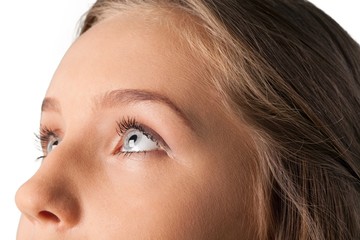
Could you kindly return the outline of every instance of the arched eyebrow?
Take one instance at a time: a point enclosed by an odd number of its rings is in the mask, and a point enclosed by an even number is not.
[[[116,107],[120,105],[147,101],[154,102],[162,104],[166,106],[174,112],[184,123],[188,127],[192,130],[194,130],[192,125],[190,121],[183,111],[172,101],[166,96],[156,92],[146,90],[132,89],[117,89],[98,96],[93,99],[95,109],[98,108],[102,109],[105,108],[111,108]],[[54,112],[61,113],[61,107],[59,102],[57,99],[50,97],[46,97],[42,103],[41,112]]]
[[[48,112],[52,111],[54,112],[61,113],[61,109],[60,104],[57,99],[49,97],[45,97],[42,103],[41,110],[43,112]]]
[[[122,104],[127,104],[147,101],[154,102],[162,104],[166,106],[174,112],[184,123],[188,127],[192,130],[194,130],[190,121],[184,112],[172,101],[166,96],[162,94],[155,92],[147,90],[131,89],[117,89],[119,90],[114,90],[101,95],[94,99],[95,107],[100,108],[112,108]]]

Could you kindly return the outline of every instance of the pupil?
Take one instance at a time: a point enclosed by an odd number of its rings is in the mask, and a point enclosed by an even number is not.
[[[136,135],[132,135],[129,139],[129,145],[130,147],[134,147],[135,145],[136,140],[137,142],[138,136]]]
[[[132,135],[134,136],[131,136],[129,140],[135,142],[136,142],[137,138],[138,138],[137,135]]]

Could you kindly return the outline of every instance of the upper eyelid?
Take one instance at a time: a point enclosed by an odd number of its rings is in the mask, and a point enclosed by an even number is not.
[[[143,132],[150,135],[150,136],[155,139],[152,139],[150,140],[156,140],[159,144],[163,145],[168,148],[168,146],[164,139],[155,131],[152,129],[146,126],[143,126]]]
[[[55,137],[59,137],[59,132],[58,130],[54,130],[50,128],[45,127],[41,127],[39,133],[39,137],[42,138],[53,136]]]

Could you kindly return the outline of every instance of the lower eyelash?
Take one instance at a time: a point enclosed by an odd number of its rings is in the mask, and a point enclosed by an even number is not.
[[[121,155],[125,157],[129,157],[133,154],[135,153],[137,154],[141,154],[146,155],[147,153],[147,151],[130,152],[125,152],[119,151],[115,154],[119,155],[117,156]]]

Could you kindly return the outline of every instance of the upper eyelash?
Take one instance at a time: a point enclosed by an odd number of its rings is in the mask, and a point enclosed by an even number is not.
[[[123,118],[121,121],[117,122],[118,128],[117,127],[117,132],[120,137],[124,137],[123,136],[128,130],[132,129],[136,129],[140,131],[147,137],[151,140],[155,142],[158,142],[158,138],[157,140],[152,134],[145,130],[143,126],[134,119],[136,118],[131,118],[127,117],[129,118]]]
[[[39,134],[35,134],[36,138],[37,138],[37,142],[40,143],[40,149],[45,153],[46,148],[48,143],[49,142],[51,137],[57,137],[57,135],[54,130],[51,129],[43,126],[41,126],[39,132]],[[39,157],[36,159],[40,159],[46,157],[46,155],[44,155]]]
[[[130,129],[138,129],[139,131],[143,131],[143,127],[133,118],[123,118],[122,120],[117,122],[117,127],[118,125],[117,132],[120,136],[122,136]]]
[[[117,122],[117,127],[116,131],[120,137],[123,137],[126,132],[131,129],[136,129],[140,131],[147,137],[151,140],[161,145],[167,146],[166,145],[161,138],[155,137],[154,134],[150,133],[139,123],[133,118],[127,117],[129,118],[124,118],[120,121]],[[57,138],[58,136],[54,130],[41,125],[40,129],[39,134],[35,134],[36,138],[37,138],[37,142],[39,142],[41,147],[40,147],[44,153],[44,155],[37,158],[38,159],[42,159],[46,157],[46,149],[51,137],[53,137]],[[126,154],[133,154],[131,153],[123,153]],[[142,152],[145,153],[147,152]]]

